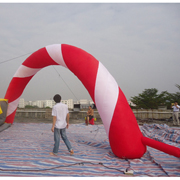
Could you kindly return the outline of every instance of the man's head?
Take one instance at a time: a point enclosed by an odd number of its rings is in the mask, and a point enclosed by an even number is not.
[[[61,102],[61,96],[58,94],[56,94],[53,98],[53,100],[57,103]]]
[[[178,105],[178,102],[176,100],[174,104],[177,105]]]

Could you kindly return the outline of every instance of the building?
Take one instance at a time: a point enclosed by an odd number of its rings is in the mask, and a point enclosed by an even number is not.
[[[90,104],[88,103],[90,102],[86,99],[80,99],[79,104],[84,105]]]
[[[30,101],[26,101],[25,103],[24,99],[20,99],[20,101],[18,107],[21,108],[25,108],[26,105],[32,106],[36,106],[40,108],[44,108],[49,107],[51,108],[56,104],[54,100],[44,100]],[[94,105],[94,102],[92,100],[82,99],[80,100],[75,104],[79,104],[79,107],[81,104],[81,109],[88,108],[90,104],[91,105]],[[68,110],[69,109],[73,110],[74,108],[74,103],[73,99],[70,99],[66,100],[62,100],[60,101],[68,106]]]
[[[37,100],[36,102],[36,106],[40,108],[43,108],[44,106],[44,100]]]
[[[36,101],[33,101],[32,104],[32,106],[37,106],[37,105]]]
[[[19,101],[18,107],[21,108],[25,108],[25,102],[24,98],[21,98]]]
[[[74,103],[73,99],[69,99],[68,102],[68,107],[69,109],[73,109],[74,107]]]
[[[94,101],[90,100],[89,99],[89,104],[92,105],[94,105]]]
[[[92,100],[82,99],[78,101],[76,101],[78,102],[74,104],[74,111],[78,111],[88,109],[88,108],[90,105],[93,109],[94,107],[94,102]]]
[[[136,106],[132,101],[128,101],[128,104],[131,106],[135,107]]]
[[[32,103],[34,102],[30,101],[26,101],[25,103],[25,107],[27,105],[32,106]]]
[[[74,108],[74,104],[73,99],[70,99],[66,100],[61,100],[62,103],[67,105],[68,107],[68,109],[73,109]]]
[[[44,106],[45,108],[48,107],[52,108],[55,104],[55,101],[53,100],[45,100],[44,102]]]

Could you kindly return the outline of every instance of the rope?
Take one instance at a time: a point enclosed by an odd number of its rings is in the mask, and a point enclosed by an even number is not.
[[[120,172],[124,172],[125,171],[114,168],[111,168],[107,166],[106,167],[103,163],[99,163],[95,164],[97,163],[87,162],[78,162],[80,163],[75,163],[68,165],[63,165],[62,167],[62,165],[54,167],[42,169],[4,169],[0,168],[0,171],[10,171],[17,172],[21,171],[25,172],[23,171],[29,171],[27,172],[32,171],[45,171],[59,168],[63,168],[77,165],[91,164],[92,165],[100,165],[108,169],[110,169],[115,170]]]
[[[25,54],[9,59],[1,62],[0,63],[1,64],[14,60],[27,55],[31,54],[33,52],[30,52]],[[78,99],[70,88],[64,80],[60,74],[55,68],[53,65],[53,67],[54,69],[59,76],[63,81],[64,83],[68,88],[72,94],[73,94],[77,101],[78,101]]]
[[[54,69],[58,75],[63,81],[64,83],[72,94],[73,94],[77,101],[78,101],[78,99],[71,89],[68,85],[64,80],[60,74],[55,68],[53,65],[53,67]]]
[[[32,52],[25,54],[20,56],[9,59],[1,62],[0,63],[1,64],[8,62],[21,57],[31,54]]]

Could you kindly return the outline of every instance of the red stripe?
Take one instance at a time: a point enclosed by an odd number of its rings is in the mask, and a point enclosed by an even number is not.
[[[24,78],[15,77],[12,79],[7,90],[6,94],[4,98],[7,99],[8,99],[8,103],[9,103],[15,100],[20,97],[23,92],[24,89],[33,76],[28,77]]]
[[[31,68],[43,68],[50,65],[59,65],[51,58],[47,52],[46,48],[44,47],[35,52],[26,59],[22,64],[23,65],[24,65]],[[15,77],[12,79],[7,90],[6,94],[4,98],[7,99],[8,99],[8,103],[12,102],[18,98],[20,97],[24,90],[26,86],[31,79],[34,75],[32,76],[23,78]],[[6,118],[6,122],[9,123],[13,123],[14,118],[16,111],[16,109],[11,115]]]
[[[27,58],[23,63],[23,65],[24,65],[31,68],[43,68],[50,65],[58,65],[49,55],[46,50],[46,48],[41,48],[41,49],[37,51]],[[29,76],[31,77],[20,78],[14,77],[11,81],[9,85],[8,89],[6,93],[5,98],[8,99],[8,102],[11,102],[17,99],[22,93],[27,84],[33,76]]]
[[[119,89],[119,95],[118,99],[114,113],[111,123],[109,133],[109,139],[111,148],[114,154],[119,157],[124,158],[139,158],[145,153],[146,149],[146,147],[142,144],[141,139],[142,135],[135,117],[126,99],[126,98],[120,88]]]
[[[6,122],[7,123],[11,123],[12,124],[13,123],[16,112],[16,109],[13,113],[6,117],[5,123]]]
[[[146,137],[142,137],[142,139],[143,143],[149,146],[164,152],[168,154],[173,155],[177,157],[180,157],[180,149],[176,147],[160,142]]]
[[[66,64],[70,71],[74,73],[79,79],[83,84],[88,91],[90,95],[94,102],[95,102],[94,94],[95,86],[96,79],[99,62],[99,61],[96,60],[92,55],[81,49],[76,47],[64,44],[62,44],[62,52],[63,58]]]
[[[42,48],[35,52],[26,59],[23,63],[23,65],[24,65],[31,68],[43,68],[50,65],[60,65],[56,63],[49,55],[45,47],[43,48]]]

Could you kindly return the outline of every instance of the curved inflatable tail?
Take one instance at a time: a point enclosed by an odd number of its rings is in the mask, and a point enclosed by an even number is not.
[[[151,147],[164,152],[168,154],[172,155],[179,158],[180,156],[180,148],[175,147],[161,142],[148,138],[143,136],[142,138],[142,142],[143,144]]]

